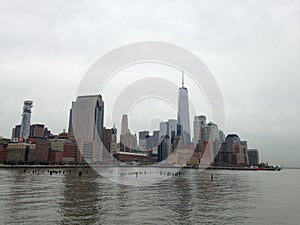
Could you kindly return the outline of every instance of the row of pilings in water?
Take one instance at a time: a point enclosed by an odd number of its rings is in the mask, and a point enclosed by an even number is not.
[[[78,174],[78,176],[82,176],[83,175],[83,171],[73,171],[70,169],[61,169],[63,170],[55,169],[43,169],[41,170],[37,169],[31,170],[25,169],[21,169],[23,170],[18,170],[18,173],[21,174],[48,174],[52,176],[52,175],[67,174],[74,174],[74,175]],[[88,171],[84,172],[87,174],[90,172]]]
[[[119,176],[123,176],[121,177],[125,176],[130,175],[128,176],[133,175],[135,175],[137,177],[140,175],[146,175],[147,173],[146,171],[142,171],[126,172],[119,172],[118,170],[117,175]],[[176,173],[172,172],[166,172],[160,171],[160,176],[180,176],[180,171]],[[108,171],[108,173],[112,175],[113,173],[113,171]]]
[[[78,174],[78,176],[82,176],[84,174],[83,171],[73,171],[70,169],[61,169],[63,170],[55,169],[41,169],[43,170],[35,169],[30,170],[26,169],[23,169],[18,171],[19,174],[48,174],[52,176],[53,175],[67,174],[71,174],[75,175]],[[145,171],[137,171],[133,172],[117,172],[117,175],[120,176],[134,175],[137,177],[140,175],[145,175],[148,173]],[[180,171],[175,173],[173,172],[166,172],[160,171],[160,176],[180,176]],[[109,174],[113,174],[113,171],[109,171]],[[90,171],[85,171],[85,174],[88,174],[89,172]]]

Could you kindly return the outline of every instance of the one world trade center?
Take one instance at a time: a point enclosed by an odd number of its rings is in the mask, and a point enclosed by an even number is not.
[[[184,145],[190,144],[191,140],[190,133],[190,125],[189,110],[189,106],[188,91],[186,87],[184,87],[184,73],[182,70],[182,87],[179,88],[178,108],[178,130],[177,132],[181,139],[181,143]]]

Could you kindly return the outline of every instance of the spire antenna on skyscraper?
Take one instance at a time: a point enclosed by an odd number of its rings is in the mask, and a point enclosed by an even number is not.
[[[182,87],[184,87],[184,72],[182,68]]]

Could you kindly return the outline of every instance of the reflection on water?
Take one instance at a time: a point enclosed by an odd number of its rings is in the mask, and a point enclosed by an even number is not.
[[[125,186],[111,182],[101,177],[92,169],[73,169],[64,173],[50,175],[48,171],[41,171],[33,174],[31,169],[21,173],[16,169],[0,169],[0,189],[1,193],[0,200],[0,218],[1,224],[242,224],[256,224],[260,223],[267,224],[291,224],[299,219],[298,213],[292,209],[299,205],[299,196],[288,200],[291,207],[280,213],[282,215],[270,214],[271,210],[280,210],[280,203],[274,206],[268,205],[277,200],[280,187],[279,177],[283,182],[286,176],[289,180],[291,176],[284,171],[276,173],[272,172],[218,171],[199,172],[198,170],[182,170],[180,176],[175,176],[162,182],[148,186]],[[299,195],[299,183],[293,179],[289,184],[293,191],[298,190]],[[214,180],[209,179],[212,172],[214,176]],[[292,175],[299,178],[299,172]],[[285,182],[284,186],[287,190],[289,187]],[[81,170],[83,176],[78,176]],[[285,197],[279,201],[284,202]],[[269,187],[271,183],[273,188]],[[293,187],[297,185],[298,189]]]
[[[64,186],[63,192],[64,200],[60,202],[60,207],[62,214],[62,224],[82,224],[83,221],[86,221],[90,223],[96,223],[98,214],[97,203],[99,201],[97,193],[98,187],[97,178],[95,174],[88,174],[94,171],[85,169],[83,170],[73,169],[73,175],[69,175],[65,176],[63,180]],[[82,170],[82,176],[77,175]]]

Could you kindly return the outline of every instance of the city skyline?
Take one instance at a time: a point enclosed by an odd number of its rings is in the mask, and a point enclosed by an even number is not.
[[[33,108],[32,122],[37,123],[47,122],[47,126],[55,133],[59,133],[63,127],[67,129],[70,104],[75,98],[77,87],[83,75],[92,63],[100,56],[114,48],[132,42],[144,40],[159,40],[177,44],[187,48],[203,59],[214,75],[224,96],[226,108],[226,127],[223,132],[236,131],[243,138],[247,138],[251,144],[261,149],[261,160],[292,166],[300,166],[299,137],[298,127],[300,110],[299,105],[300,100],[297,94],[299,79],[299,31],[299,5],[296,1],[276,2],[272,3],[257,1],[242,3],[231,1],[224,3],[197,2],[182,3],[178,1],[167,5],[170,11],[165,11],[163,3],[156,3],[157,11],[150,13],[148,9],[154,5],[150,3],[139,3],[133,6],[121,2],[117,3],[112,1],[106,5],[97,2],[93,6],[74,4],[71,10],[68,5],[60,4],[61,13],[58,19],[53,9],[59,7],[54,3],[49,3],[49,7],[42,4],[21,3],[17,5],[6,1],[1,9],[2,41],[0,45],[2,62],[0,68],[1,78],[2,116],[0,120],[0,136],[10,137],[12,128],[20,118],[21,112],[20,105],[26,99],[33,99],[37,107]],[[101,16],[108,18],[112,26],[108,26],[94,10],[101,10]],[[115,89],[120,89],[128,84],[123,78]],[[194,99],[193,89],[189,88],[190,97]],[[5,21],[12,21],[13,26],[8,26]],[[178,74],[175,83],[179,83],[181,78]],[[131,76],[139,76],[138,71]],[[154,74],[161,75],[158,70]],[[143,12],[137,15],[136,11]]]
[[[138,136],[130,132],[128,114],[122,114],[119,142],[117,140],[117,130],[114,123],[113,128],[108,128],[104,127],[105,113],[105,105],[101,94],[95,95],[81,95],[76,98],[76,101],[72,101],[72,106],[69,112],[68,133],[64,131],[58,135],[56,134],[48,135],[45,125],[30,123],[33,101],[27,100],[24,101],[22,120],[21,125],[16,125],[12,130],[11,142],[7,145],[2,146],[7,149],[2,151],[1,161],[12,163],[24,162],[27,163],[45,163],[45,160],[38,161],[41,149],[43,159],[48,155],[49,162],[64,163],[68,162],[87,163],[91,165],[103,162],[108,162],[113,163],[115,159],[128,162],[137,161],[146,165],[153,163],[161,163],[165,165],[185,165],[193,167],[222,166],[233,166],[242,167],[263,165],[258,163],[259,157],[258,149],[252,149],[250,156],[248,156],[248,142],[244,140],[242,141],[237,134],[228,134],[225,139],[225,134],[216,124],[211,121],[207,123],[205,115],[195,115],[193,123],[193,136],[191,136],[190,123],[190,117],[188,89],[184,84],[184,72],[182,69],[182,83],[178,90],[177,120],[170,118],[165,121],[160,121],[158,130],[151,135],[149,131],[142,130],[138,132]],[[44,146],[39,145],[39,139],[43,140]],[[47,148],[46,143],[50,144],[48,153]],[[73,144],[72,150],[67,146]],[[25,136],[23,130],[28,131]],[[72,157],[65,157],[71,153]]]

